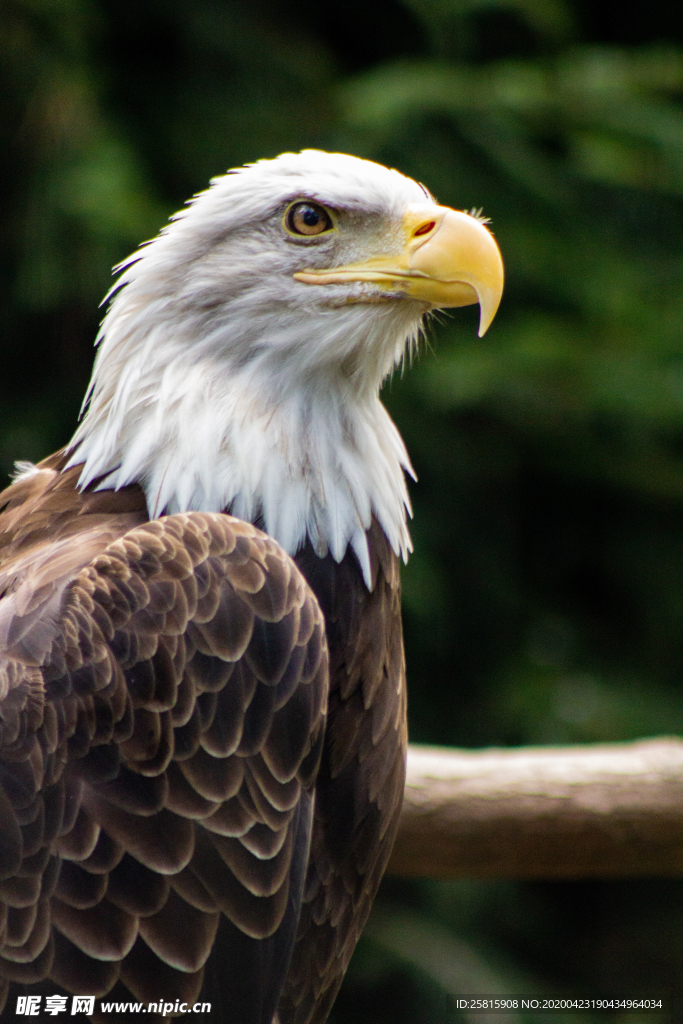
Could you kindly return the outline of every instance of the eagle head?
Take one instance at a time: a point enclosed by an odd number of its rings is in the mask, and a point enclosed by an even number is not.
[[[225,511],[260,525],[293,555],[308,538],[321,557],[329,551],[339,562],[351,544],[369,586],[370,570],[366,534],[374,514],[396,552],[406,557],[411,545],[405,518],[410,511],[404,472],[413,473],[403,442],[378,397],[381,384],[417,340],[425,317],[433,309],[480,303],[480,335],[490,326],[502,295],[503,269],[498,247],[481,219],[440,206],[423,186],[394,170],[352,156],[309,150],[254,163],[217,178],[121,266],[98,337],[99,348],[82,420],[71,443],[70,465],[83,464],[80,485],[116,489],[135,481],[145,489],[150,517],[184,510]]]

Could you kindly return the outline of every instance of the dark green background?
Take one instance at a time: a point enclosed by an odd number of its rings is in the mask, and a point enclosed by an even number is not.
[[[501,311],[486,339],[476,339],[476,310],[457,310],[434,323],[418,364],[387,386],[385,397],[412,454],[420,482],[413,487],[415,552],[404,574],[412,739],[455,745],[588,742],[682,732],[683,598],[683,111],[683,10],[676,0],[652,0],[630,12],[615,0],[357,0],[348,3],[313,0],[3,0],[0,4],[0,469],[7,474],[16,458],[39,459],[69,439],[90,371],[93,341],[112,266],[157,229],[184,200],[230,166],[304,145],[340,149],[388,163],[425,182],[442,202],[461,208],[484,208],[506,258],[508,283]],[[621,992],[683,989],[682,885],[676,880],[571,883],[387,882],[332,1018],[336,1024],[456,1024],[447,992]],[[555,1022],[636,1021],[623,1015],[564,1015]]]

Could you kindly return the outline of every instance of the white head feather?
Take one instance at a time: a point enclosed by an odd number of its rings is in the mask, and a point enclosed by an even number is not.
[[[174,217],[161,234],[125,261],[98,337],[99,347],[83,419],[71,443],[70,466],[84,463],[80,486],[99,480],[98,488],[119,488],[135,481],[145,489],[150,517],[186,510],[227,511],[246,520],[256,520],[293,555],[309,536],[317,552],[342,559],[350,543],[370,586],[370,569],[366,533],[374,513],[395,552],[405,558],[411,547],[405,516],[410,510],[404,472],[413,473],[401,437],[378,397],[381,384],[417,337],[426,306],[418,301],[355,302],[375,286],[358,283],[316,288],[293,279],[297,270],[338,266],[402,248],[401,221],[407,205],[431,199],[420,185],[395,171],[351,156],[306,151],[256,163],[218,178]],[[283,228],[284,209],[297,198],[314,200],[335,210],[339,230],[318,237],[294,237]]]

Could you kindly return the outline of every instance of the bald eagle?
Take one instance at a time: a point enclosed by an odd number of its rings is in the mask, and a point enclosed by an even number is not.
[[[96,996],[91,1018],[107,1019],[106,1000],[140,1001],[148,1023],[186,1012],[210,986],[226,1024],[321,1024],[326,1019],[373,900],[393,843],[404,785],[406,702],[398,564],[409,552],[407,474],[413,473],[402,439],[379,399],[380,385],[417,342],[425,315],[434,309],[479,302],[481,334],[495,315],[504,282],[500,253],[481,218],[439,206],[425,188],[398,172],[352,156],[306,151],[248,165],[216,179],[121,266],[98,338],[98,351],[82,419],[69,446],[35,466],[24,465],[0,498],[0,985],[1,994],[61,991]]]

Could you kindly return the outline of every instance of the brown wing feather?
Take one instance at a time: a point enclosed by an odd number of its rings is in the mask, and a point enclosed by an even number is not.
[[[368,536],[375,587],[368,593],[353,554],[348,554],[338,566],[331,557],[319,560],[309,546],[296,560],[318,598],[324,613],[330,652],[330,690],[328,718],[322,762],[316,786],[316,810],[304,901],[293,959],[278,1010],[279,1024],[322,1024],[327,1017],[372,904],[393,844],[403,795],[407,738],[405,670],[400,609],[399,563],[379,525],[374,521]]]
[[[74,488],[77,471],[60,474],[58,457],[0,495],[0,558],[0,905],[9,923],[0,934],[0,980],[32,983],[48,976],[71,992],[105,993],[122,987],[139,1000],[195,1000],[221,915],[232,958],[220,969],[230,1001],[227,1020],[270,1024],[289,962],[308,856],[313,798],[327,705],[327,650],[321,612],[302,575],[277,545],[255,528],[222,515],[191,513],[148,523],[139,489],[79,496]]]

